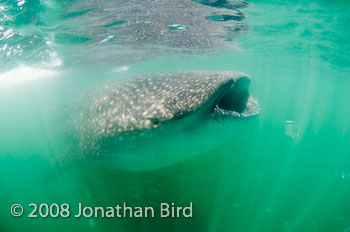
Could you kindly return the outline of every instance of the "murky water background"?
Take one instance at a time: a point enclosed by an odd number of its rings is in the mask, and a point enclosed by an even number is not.
[[[139,62],[119,59],[107,46],[94,55],[90,52],[97,48],[96,44],[109,36],[108,32],[103,39],[91,32],[85,37],[72,25],[69,32],[65,28],[73,22],[78,24],[92,6],[76,1],[57,2],[53,1],[1,1],[0,6],[0,225],[1,231],[60,231],[64,230],[79,231],[323,231],[350,231],[350,205],[348,201],[350,190],[350,90],[350,44],[350,6],[348,1],[311,1],[307,2],[283,1],[255,1],[242,11],[248,16],[242,20],[244,31],[232,40],[233,50],[217,51],[208,55],[191,51],[185,54],[168,53],[164,58],[155,53],[153,58]],[[178,135],[170,133],[166,146],[156,141],[147,148],[132,152],[144,156],[161,152],[170,157],[179,157],[179,163],[146,171],[134,171],[100,167],[84,162],[69,166],[57,175],[51,169],[52,163],[64,154],[70,154],[70,142],[62,122],[66,117],[65,106],[82,91],[102,81],[124,75],[177,70],[240,70],[253,76],[251,91],[259,101],[262,110],[258,117],[245,120],[213,122],[196,131]],[[70,203],[74,209],[78,201],[88,205],[105,206],[126,202],[136,206],[157,205],[161,202],[174,202],[179,205],[186,205],[192,201],[194,206],[194,217],[176,219],[50,219],[13,218],[10,213],[10,206],[16,202],[25,205],[32,203]],[[64,9],[69,5],[86,7],[62,14],[57,7]],[[75,59],[89,55],[91,59]],[[104,60],[104,50],[109,58]],[[25,207],[26,215],[30,209]],[[143,52],[137,51],[142,58]]]

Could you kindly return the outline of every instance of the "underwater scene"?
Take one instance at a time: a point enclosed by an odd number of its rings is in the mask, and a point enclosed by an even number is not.
[[[0,0],[0,232],[76,231],[131,232],[137,231],[250,232],[350,232],[350,2],[346,0],[275,1],[259,0],[110,0]]]

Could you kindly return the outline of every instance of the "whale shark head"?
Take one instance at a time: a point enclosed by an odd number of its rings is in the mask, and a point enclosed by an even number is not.
[[[198,121],[206,118],[222,119],[227,118],[243,118],[257,115],[260,109],[258,103],[249,93],[250,77],[244,73],[232,71],[184,71],[180,72],[156,73],[137,76],[125,77],[105,82],[88,91],[79,101],[79,110],[72,122],[81,136],[90,138],[108,137],[122,134],[127,132],[140,131],[159,127],[170,122],[176,122],[188,118],[193,118]]]

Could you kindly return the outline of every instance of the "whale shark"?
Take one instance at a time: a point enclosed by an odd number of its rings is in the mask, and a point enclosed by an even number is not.
[[[74,153],[78,154],[85,160],[89,160],[104,167],[109,167],[132,170],[147,170],[162,167],[182,161],[193,155],[186,155],[186,148],[175,156],[166,154],[165,150],[170,149],[168,144],[176,142],[179,150],[181,141],[189,145],[188,140],[194,141],[196,128],[202,127],[209,121],[221,121],[227,119],[242,119],[251,117],[259,114],[260,108],[256,99],[249,94],[250,79],[249,75],[234,71],[180,71],[176,72],[155,73],[133,76],[127,76],[103,82],[88,90],[77,99],[72,111],[68,126],[75,141]],[[166,147],[160,153],[160,146]]]

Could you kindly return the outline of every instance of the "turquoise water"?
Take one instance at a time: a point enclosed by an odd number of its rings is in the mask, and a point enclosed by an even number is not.
[[[68,229],[74,231],[302,231],[350,231],[350,205],[348,201],[350,190],[350,119],[350,93],[348,89],[350,85],[350,5],[348,1],[319,1],[306,2],[284,1],[254,1],[242,10],[247,16],[242,22],[244,30],[232,43],[240,49],[228,50],[217,50],[213,53],[182,55],[160,53],[139,62],[120,59],[110,47],[99,47],[97,42],[110,37],[104,30],[98,35],[86,32],[85,16],[100,6],[76,1],[32,1],[28,2],[4,1],[0,2],[0,198],[0,228],[4,231],[60,231]],[[83,91],[100,82],[125,75],[172,71],[176,70],[240,70],[252,76],[250,92],[259,100],[261,112],[258,117],[245,120],[214,122],[204,125],[198,122],[199,129],[181,134],[173,133],[145,148],[135,148],[132,154],[142,156],[155,156],[160,153],[179,161],[171,165],[152,163],[156,168],[145,171],[99,167],[90,162],[69,165],[58,173],[53,171],[52,163],[71,153],[72,145],[63,123],[67,117],[66,106]],[[10,213],[11,204],[22,203],[28,216],[30,210],[27,204],[32,203],[70,203],[74,209],[78,202],[96,206],[106,206],[124,202],[137,206],[157,205],[161,202],[172,202],[185,206],[193,202],[193,218],[104,219],[42,218],[13,217]],[[111,23],[122,25],[123,19],[101,22],[108,29]]]

